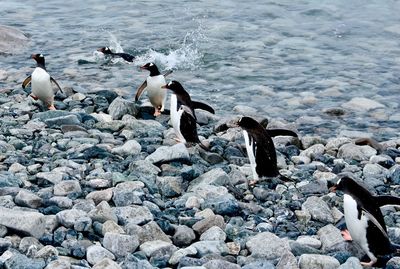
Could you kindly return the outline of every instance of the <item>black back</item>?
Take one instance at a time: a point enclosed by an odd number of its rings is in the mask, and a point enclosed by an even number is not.
[[[247,131],[250,137],[254,142],[255,151],[256,171],[260,177],[264,176],[268,177],[272,177],[280,175],[277,166],[277,158],[275,148],[272,139],[264,127],[260,125],[257,121],[249,117],[243,117],[239,120],[238,124],[241,128]]]
[[[201,143],[198,137],[197,129],[196,120],[193,116],[193,110],[186,106],[186,110],[191,110],[187,112],[187,111],[184,110],[181,117],[180,122],[180,130],[183,136],[187,142],[197,143]],[[184,109],[182,107],[181,105],[180,109]]]

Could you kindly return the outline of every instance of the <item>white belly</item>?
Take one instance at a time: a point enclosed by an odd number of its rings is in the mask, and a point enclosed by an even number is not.
[[[358,215],[357,204],[355,200],[348,194],[344,194],[344,212],[346,223],[347,228],[352,238],[367,254],[372,260],[376,257],[370,252],[368,245],[366,234],[368,223],[368,217],[364,214],[361,215],[361,219],[358,219]]]
[[[32,94],[37,97],[42,101],[46,103],[53,100],[54,94],[50,80],[50,76],[44,69],[40,68],[36,68],[32,74],[31,79]]]
[[[175,133],[177,137],[181,142],[186,143],[186,141],[183,136],[180,130],[180,119],[183,112],[183,110],[177,110],[177,97],[173,92],[171,95],[171,105],[170,109],[171,119],[171,123],[174,129]]]
[[[160,110],[164,112],[164,108],[166,99],[166,92],[167,90],[160,87],[166,85],[166,83],[165,79],[163,75],[157,75],[159,76],[148,77],[147,80],[147,91],[149,99],[152,105],[157,108],[161,106]]]
[[[250,163],[251,168],[253,175],[253,180],[257,180],[259,179],[256,170],[255,152],[253,152],[253,147],[251,143],[250,145],[250,139],[248,134],[246,130],[243,130],[243,134],[245,141],[246,149],[247,153]],[[253,142],[254,144],[254,141]]]

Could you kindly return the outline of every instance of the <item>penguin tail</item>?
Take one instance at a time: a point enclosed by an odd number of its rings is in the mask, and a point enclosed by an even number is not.
[[[213,114],[215,114],[215,113],[214,109],[210,106],[204,103],[196,101],[192,101],[193,108],[196,109],[201,109],[209,112]]]

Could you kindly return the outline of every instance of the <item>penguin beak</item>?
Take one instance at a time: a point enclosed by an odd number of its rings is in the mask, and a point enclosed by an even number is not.
[[[162,87],[161,85],[161,88],[166,89],[168,89],[167,85],[163,85]]]
[[[147,70],[147,67],[144,65],[139,67],[141,68],[139,69],[146,70]]]
[[[35,59],[37,59],[36,54],[32,54],[30,58],[33,59],[37,60]]]
[[[329,188],[330,193],[331,192],[336,192],[337,188],[337,186],[335,185]]]
[[[98,48],[97,51],[102,52],[103,52],[103,48]]]

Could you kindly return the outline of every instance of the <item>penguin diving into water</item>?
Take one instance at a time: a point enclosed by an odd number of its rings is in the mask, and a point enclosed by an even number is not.
[[[153,63],[147,63],[139,68],[144,70],[148,70],[150,73],[146,80],[142,84],[137,90],[135,97],[136,103],[145,89],[146,91],[147,89],[148,97],[152,105],[155,109],[154,116],[159,116],[163,112],[165,107],[165,103],[167,95],[165,90],[160,87],[165,86],[166,82],[165,77],[172,73],[172,71],[169,71],[163,75],[159,71],[157,66]]]
[[[278,177],[285,181],[291,180],[280,174],[277,165],[277,157],[273,141],[271,137],[279,135],[288,135],[297,137],[297,134],[289,130],[272,129],[272,130],[265,129],[262,125],[252,118],[248,117],[242,117],[233,123],[229,123],[227,127],[240,127],[243,129],[243,133],[246,149],[253,175],[253,180],[249,184],[254,184],[258,181],[260,177]]]
[[[343,206],[346,225],[348,230],[341,233],[345,240],[352,240],[358,244],[365,252],[369,258],[371,262],[362,262],[363,266],[371,267],[377,262],[379,257],[395,253],[400,247],[391,243],[388,236],[387,230],[380,207],[388,205],[395,205],[400,206],[400,198],[392,196],[377,196],[373,195],[365,188],[358,183],[353,179],[349,177],[343,177],[329,190],[334,192],[338,190],[344,192]]]
[[[116,53],[112,52],[110,48],[108,47],[103,47],[96,50],[100,52],[101,52],[106,55],[110,55],[112,57],[119,57],[123,59],[128,62],[133,62],[135,58],[136,57],[127,53]]]
[[[171,91],[171,105],[170,109],[171,117],[171,122],[177,137],[177,142],[187,143],[185,142],[193,143],[197,143],[204,148],[206,147],[200,142],[197,132],[197,126],[196,124],[197,120],[194,109],[202,109],[214,114],[215,112],[213,108],[206,104],[200,102],[192,101],[190,96],[188,93],[178,81],[172,81],[162,87],[167,89]]]
[[[37,62],[37,66],[34,70],[32,74],[25,79],[22,84],[23,89],[31,83],[32,90],[30,95],[33,99],[37,100],[38,99],[42,101],[46,107],[50,110],[55,110],[54,103],[54,93],[51,82],[57,86],[60,91],[62,91],[61,88],[54,78],[52,78],[46,70],[45,65],[45,57],[41,54],[32,54],[31,57],[33,59]]]

